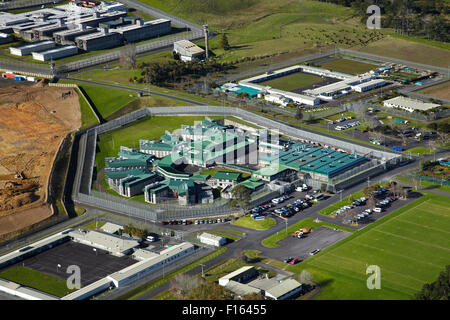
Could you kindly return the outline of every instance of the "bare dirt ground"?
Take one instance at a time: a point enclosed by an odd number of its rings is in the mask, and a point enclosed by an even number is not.
[[[0,236],[9,233],[15,232],[28,227],[52,215],[52,209],[47,203],[48,183],[55,157],[62,141],[71,131],[78,129],[81,125],[81,115],[77,93],[73,89],[48,87],[38,84],[31,86],[14,86],[0,89]]]
[[[443,99],[450,100],[450,81],[448,81],[443,83],[423,89],[419,91],[419,93]]]

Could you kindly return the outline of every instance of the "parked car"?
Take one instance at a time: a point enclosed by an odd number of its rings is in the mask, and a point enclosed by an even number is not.
[[[293,259],[293,257],[290,257],[283,260],[285,261],[283,262],[287,263],[291,262]]]
[[[378,213],[382,212],[382,208],[378,207],[377,207],[373,209],[373,211]]]
[[[314,255],[320,252],[320,249],[316,249],[314,250],[309,253],[310,255]]]
[[[292,259],[289,263],[293,265],[299,262],[299,259],[297,258],[293,258],[295,259]]]

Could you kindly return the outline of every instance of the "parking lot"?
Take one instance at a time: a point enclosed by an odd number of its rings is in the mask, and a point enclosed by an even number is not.
[[[271,250],[270,256],[281,261],[290,257],[297,258],[301,260],[304,260],[311,256],[310,252],[316,249],[322,250],[343,239],[351,234],[351,233],[322,226],[305,235],[300,239],[291,235],[278,242],[279,248]]]
[[[81,285],[85,286],[98,280],[110,274],[120,270],[137,262],[129,256],[117,257],[109,254],[105,251],[100,249],[93,250],[93,247],[69,241],[19,262],[9,267],[20,266],[24,266],[39,271],[50,274],[59,278],[66,279],[71,275],[66,272],[68,266],[73,265],[79,266],[81,270]]]

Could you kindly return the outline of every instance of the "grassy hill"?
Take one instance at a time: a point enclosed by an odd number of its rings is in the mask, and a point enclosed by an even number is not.
[[[226,52],[220,48],[220,36],[211,41],[211,49],[223,62],[248,57],[272,56],[275,61],[278,55],[282,55],[286,58],[307,54],[320,50],[338,47],[349,48],[438,66],[446,67],[449,58],[448,45],[435,41],[426,41],[417,37],[408,37],[396,35],[391,29],[384,29],[374,32],[366,28],[353,9],[329,3],[307,0],[150,0],[140,0],[140,1],[199,24],[207,23],[213,32],[227,34],[232,49]]]

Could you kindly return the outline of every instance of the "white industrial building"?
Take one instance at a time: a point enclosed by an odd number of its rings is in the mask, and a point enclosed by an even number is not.
[[[174,51],[179,54],[182,61],[192,61],[196,59],[202,59],[205,55],[205,50],[201,48],[195,44],[190,41],[186,40],[179,40],[181,41],[174,42],[174,44],[173,51]]]
[[[78,49],[77,47],[72,45],[67,45],[69,46],[63,46],[55,48],[48,50],[37,52],[32,52],[33,59],[41,61],[55,60],[56,59],[70,56],[74,55],[78,53]]]
[[[387,84],[387,81],[383,79],[374,79],[367,82],[355,85],[352,88],[357,92],[363,92],[371,90],[377,88],[381,87]]]
[[[198,240],[199,238],[200,242],[208,245],[216,246],[218,247],[223,245],[226,244],[226,238],[221,236],[216,235],[205,232],[199,235],[198,236]]]
[[[139,246],[139,242],[133,239],[126,238],[105,232],[99,231],[73,231],[69,233],[69,236],[73,238],[73,241],[107,251],[111,254],[119,257],[128,254],[135,248]]]
[[[407,97],[400,96],[390,99],[384,101],[383,104],[385,107],[394,108],[398,108],[409,112],[420,111],[427,111],[436,108],[440,106],[439,104],[429,103],[424,102],[420,100],[414,99]]]
[[[296,294],[302,290],[302,284],[293,279],[287,279],[276,285],[272,287],[265,290],[265,296],[272,299],[277,300],[284,300]]]
[[[291,278],[289,279],[279,281],[277,280],[258,277],[258,271],[252,266],[245,266],[220,278],[218,282],[222,286],[232,291],[236,296],[241,297],[246,294],[257,293],[261,294],[267,298],[277,300],[284,300],[289,298],[298,293],[302,290],[302,284]]]
[[[109,288],[119,287],[125,285],[150,273],[169,265],[178,260],[195,251],[195,246],[188,242],[184,242],[158,252],[152,252],[146,249],[138,249],[134,250],[133,257],[138,261],[132,265],[125,268],[60,298],[44,292],[36,290],[8,280],[0,279],[0,291],[29,300],[79,300],[86,299]],[[0,257],[0,267],[4,267],[12,264],[51,248],[61,243],[71,240],[87,244],[87,245],[108,250],[112,253],[120,252],[121,253],[127,248],[133,249],[137,243],[134,241],[121,243],[118,237],[102,232],[91,231],[88,237],[83,236],[78,232],[74,232],[71,228],[63,231],[9,253]]]
[[[52,41],[41,41],[43,42],[39,42],[23,45],[24,46],[14,47],[10,47],[10,53],[14,55],[21,56],[29,55],[33,52],[44,51],[55,47],[56,46],[54,42]]]

